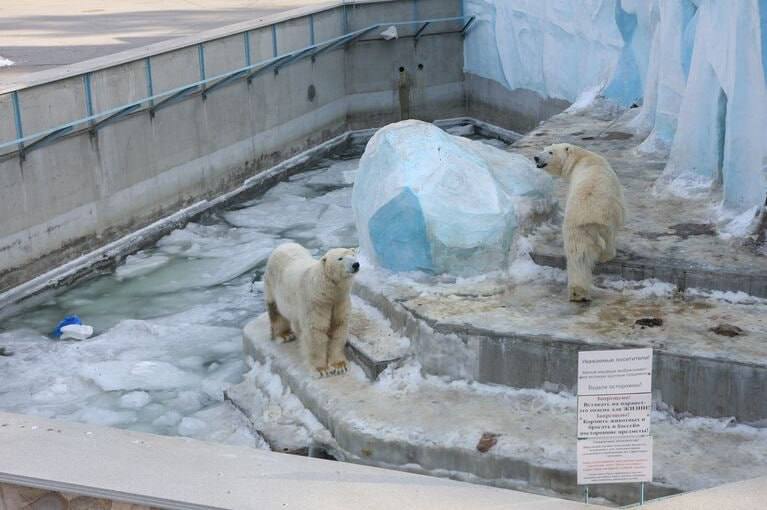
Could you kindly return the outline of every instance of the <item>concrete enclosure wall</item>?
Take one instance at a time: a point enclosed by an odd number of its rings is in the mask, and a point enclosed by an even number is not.
[[[224,28],[181,43],[172,41],[84,63],[65,73],[55,70],[31,75],[25,87],[0,93],[0,144],[52,128],[310,46],[376,24],[383,25],[353,42],[257,75],[251,80],[235,79],[206,94],[197,86],[178,100],[132,110],[102,126],[81,125],[49,142],[8,145],[0,150],[0,291],[6,290],[189,204],[228,191],[259,171],[351,128],[373,127],[408,117],[427,119],[465,115],[461,22],[434,23],[418,37],[414,37],[421,24],[399,26],[400,39],[385,42],[378,34],[387,23],[461,16],[461,0],[364,0],[356,2],[332,2],[318,9],[301,9],[253,23]]]

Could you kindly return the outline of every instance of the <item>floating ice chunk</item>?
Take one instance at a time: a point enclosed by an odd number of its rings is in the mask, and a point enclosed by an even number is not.
[[[251,425],[242,413],[227,402],[223,402],[206,408],[185,419],[187,423],[183,424],[184,435],[202,440],[213,441],[227,444],[253,447],[269,450],[269,446],[259,434],[253,431]],[[201,427],[199,422],[203,423],[206,427]],[[183,428],[180,424],[179,431]],[[191,424],[189,420],[194,420]]]
[[[170,406],[179,411],[185,413],[191,413],[197,411],[203,407],[203,402],[207,399],[204,395],[198,391],[192,390],[179,391],[177,398],[165,402]]]
[[[264,232],[278,232],[299,226],[305,226],[310,228],[316,225],[319,216],[325,208],[324,204],[316,203],[305,198],[290,195],[283,197],[279,200],[263,202],[253,207],[228,212],[224,214],[225,219],[233,225],[240,227],[247,227],[257,229]]]
[[[552,209],[552,179],[523,156],[499,150],[484,143],[450,135],[434,125],[418,121],[403,121],[381,129],[371,139],[360,162],[359,174],[353,188],[352,203],[361,247],[365,256],[378,265],[394,271],[421,271],[473,275],[507,268],[509,249],[519,230],[532,225],[535,217],[545,217]]]
[[[151,401],[151,397],[147,392],[141,391],[134,391],[125,394],[120,397],[119,405],[123,408],[132,409],[141,409]]]
[[[170,410],[153,420],[152,424],[156,427],[173,427],[177,425],[182,419],[182,415],[176,411]]]
[[[207,430],[208,426],[205,422],[199,419],[190,417],[186,417],[181,420],[178,426],[178,433],[183,436],[196,436]]]
[[[203,392],[213,400],[223,400],[223,394],[225,389],[232,384],[240,381],[244,372],[244,363],[238,360],[230,362],[215,369],[211,374],[202,381],[201,386]]]
[[[354,175],[358,167],[358,160],[346,160],[334,162],[328,169],[319,172],[307,180],[307,185],[313,188],[324,189],[328,187],[343,186],[350,184],[354,181],[348,178]]]
[[[200,382],[199,376],[179,369],[170,363],[159,361],[107,361],[83,366],[79,372],[81,376],[91,380],[104,390],[108,391],[141,389],[146,390],[159,390],[194,386]]]
[[[127,257],[124,264],[118,267],[115,272],[115,276],[118,281],[148,274],[167,263],[171,260],[170,257],[160,254],[155,254],[151,255],[144,253],[139,253]]]
[[[357,247],[357,237],[354,222],[354,215],[351,207],[343,207],[335,205],[329,205],[328,207],[319,219],[317,234],[323,249],[329,249],[337,247]]]
[[[95,408],[86,408],[77,413],[76,417],[78,421],[103,426],[114,426],[130,424],[137,421],[136,413],[132,411],[115,411],[107,409]]]
[[[350,207],[351,203],[352,189],[351,187],[343,187],[345,188],[338,189],[325,194],[312,200],[313,203],[320,204],[333,205],[343,207]],[[317,226],[318,229],[322,229],[324,226],[320,220]]]
[[[9,59],[0,56],[0,67],[4,67],[13,65],[15,62]]]

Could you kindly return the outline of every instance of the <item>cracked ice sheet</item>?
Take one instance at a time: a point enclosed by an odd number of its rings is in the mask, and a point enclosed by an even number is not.
[[[199,223],[191,223],[162,238],[156,246],[129,256],[116,272],[78,285],[3,323],[0,344],[15,355],[0,358],[0,372],[12,383],[0,385],[0,409],[156,433],[264,447],[261,437],[252,432],[240,413],[222,399],[224,390],[241,381],[247,368],[242,361],[241,328],[248,318],[263,311],[262,285],[257,282],[269,253],[280,241],[295,240],[314,247],[315,253],[346,236],[350,247],[355,232],[347,230],[348,191],[356,170],[357,160],[327,163],[327,168],[301,174],[272,188],[264,197],[207,216]],[[312,228],[279,236],[259,228],[239,227],[222,220],[234,212],[246,217],[283,215],[277,200],[300,205],[295,209],[311,218]],[[46,336],[63,316],[75,313],[96,330],[93,338],[82,342],[53,341]],[[319,211],[323,212],[325,225],[318,226]],[[306,197],[291,194],[302,192]]]
[[[244,367],[241,357],[240,332],[238,328],[194,325],[162,325],[152,321],[125,320],[95,338],[81,342],[51,341],[31,330],[21,330],[0,334],[0,343],[15,353],[12,357],[0,358],[0,370],[7,377],[0,392],[0,408],[10,411],[170,435],[181,435],[257,447],[262,446],[259,439],[223,399],[223,388],[241,379]]]

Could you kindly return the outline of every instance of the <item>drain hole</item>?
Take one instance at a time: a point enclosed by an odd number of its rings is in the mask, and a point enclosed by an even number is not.
[[[424,66],[422,63],[419,63],[418,65],[418,69],[421,70],[423,70]]]
[[[399,72],[402,73],[406,70],[405,69],[402,65],[400,68],[399,66]]]
[[[314,85],[310,84],[307,91],[307,97],[309,101],[313,101],[315,99],[316,95],[316,89]]]

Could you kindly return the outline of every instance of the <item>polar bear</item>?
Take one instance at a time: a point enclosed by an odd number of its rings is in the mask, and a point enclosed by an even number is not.
[[[576,302],[589,301],[592,281],[592,272],[595,262],[607,262],[616,256],[615,238],[617,229],[624,225],[625,211],[623,190],[617,176],[605,158],[595,153],[571,144],[562,143],[548,146],[534,158],[536,166],[555,176],[560,176],[570,180],[564,216],[563,233],[567,266],[569,299]]]
[[[348,368],[344,350],[348,335],[349,316],[351,308],[350,295],[352,278],[360,269],[355,250],[339,248],[329,250],[320,260],[315,260],[306,249],[295,243],[287,243],[279,246],[273,251],[267,262],[264,280],[266,304],[271,326],[272,339],[283,343],[298,338],[305,360],[322,376],[344,373]]]

